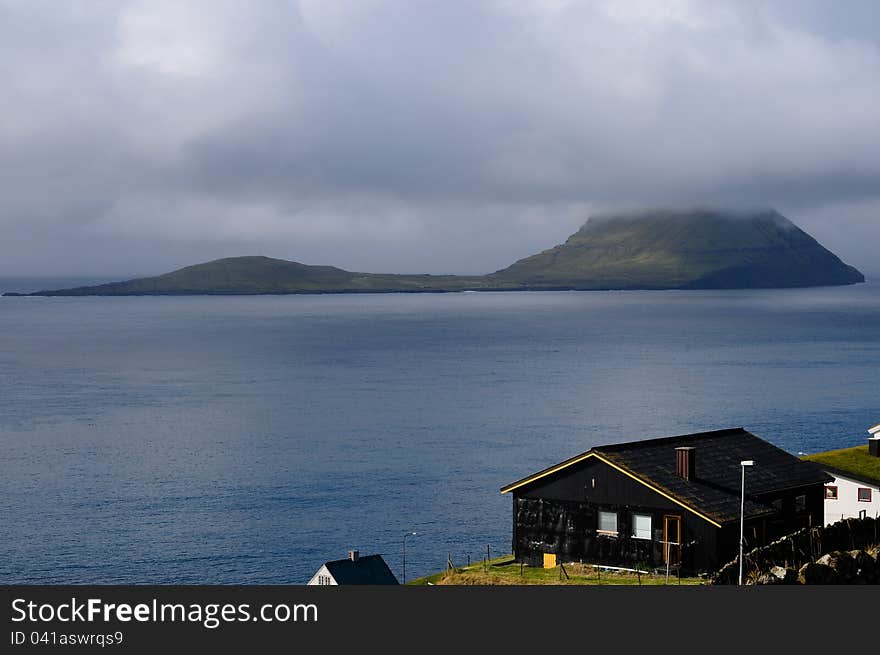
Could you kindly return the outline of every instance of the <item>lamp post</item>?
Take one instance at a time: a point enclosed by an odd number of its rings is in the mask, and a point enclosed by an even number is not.
[[[744,511],[745,489],[745,471],[746,467],[755,465],[753,460],[744,460],[740,462],[742,469],[741,498],[741,515],[740,528],[739,551],[739,585],[743,585],[743,553],[744,531]]]
[[[406,539],[410,536],[415,536],[418,534],[415,532],[411,532],[405,534],[403,538],[403,584],[406,584]]]

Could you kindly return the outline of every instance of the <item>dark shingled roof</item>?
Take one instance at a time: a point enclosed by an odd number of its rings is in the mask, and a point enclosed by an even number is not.
[[[395,585],[400,584],[381,555],[360,556],[357,560],[345,559],[327,562],[324,564],[330,573],[339,585]]]
[[[639,479],[667,494],[686,506],[722,524],[740,519],[741,460],[755,460],[755,465],[747,470],[745,514],[748,518],[776,513],[771,506],[755,501],[754,497],[778,491],[827,482],[829,478],[821,467],[800,459],[741,428],[722,430],[594,447],[582,455],[566,461],[574,464],[590,452],[626,470]],[[675,451],[676,447],[695,447],[695,478],[689,481],[677,476],[675,466]],[[529,477],[505,489],[529,483]],[[537,478],[542,472],[530,477]]]

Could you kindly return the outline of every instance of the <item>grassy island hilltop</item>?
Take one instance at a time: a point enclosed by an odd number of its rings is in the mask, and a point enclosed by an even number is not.
[[[190,266],[162,275],[93,286],[34,292],[38,296],[212,294],[271,294],[387,292],[433,292],[477,290],[714,289],[777,288],[846,285],[864,282],[863,276],[774,209],[740,213],[713,209],[651,210],[594,216],[564,243],[521,260],[504,269],[482,276],[384,274],[353,272],[330,266],[318,266],[260,256],[231,257]]]

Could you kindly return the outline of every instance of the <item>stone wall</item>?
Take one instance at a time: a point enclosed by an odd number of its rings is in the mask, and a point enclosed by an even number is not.
[[[743,583],[754,584],[800,583],[805,584],[863,584],[880,583],[880,566],[878,562],[880,538],[880,520],[868,517],[863,519],[844,519],[829,526],[805,528],[745,554],[743,560]],[[712,584],[738,584],[739,562],[738,557],[722,567],[712,578]]]

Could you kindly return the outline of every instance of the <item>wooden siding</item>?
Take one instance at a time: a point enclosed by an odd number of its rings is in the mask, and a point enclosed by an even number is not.
[[[536,566],[543,565],[543,552],[557,553],[559,561],[581,561],[619,566],[664,566],[662,531],[664,514],[681,516],[682,544],[681,556],[683,568],[696,571],[711,570],[721,564],[716,553],[717,528],[706,520],[596,458],[591,458],[546,477],[513,494],[513,550],[518,560]],[[618,516],[618,536],[597,533],[599,511],[615,511]],[[651,540],[639,539],[632,536],[634,513],[651,515]]]
[[[730,523],[720,528],[597,458],[589,458],[513,492],[513,551],[517,559],[534,566],[544,566],[544,553],[556,553],[558,561],[581,561],[619,566],[664,567],[663,518],[668,515],[681,517],[681,560],[683,569],[694,572],[713,571],[738,555],[739,523]],[[762,545],[808,525],[823,525],[824,485],[817,484],[766,494],[754,499],[769,505],[777,500],[780,516],[746,520],[744,540],[747,549]],[[651,515],[651,540],[639,539],[632,536],[634,513]],[[617,512],[618,534],[614,536],[598,532],[600,510]],[[798,508],[798,496],[804,496],[802,509]]]

